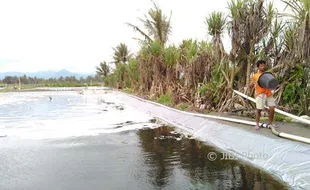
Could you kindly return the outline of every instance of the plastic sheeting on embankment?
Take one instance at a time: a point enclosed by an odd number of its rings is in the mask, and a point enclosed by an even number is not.
[[[126,104],[133,106],[156,117],[166,122],[190,133],[196,138],[206,142],[226,151],[231,155],[237,156],[240,159],[247,161],[255,166],[275,175],[290,185],[295,189],[310,189],[310,145],[289,140],[277,137],[273,138],[259,134],[259,131],[251,132],[237,127],[233,127],[211,120],[197,116],[190,115],[180,111],[132,96],[123,93],[117,92],[118,98]]]

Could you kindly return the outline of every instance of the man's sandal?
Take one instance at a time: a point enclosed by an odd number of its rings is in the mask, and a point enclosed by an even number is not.
[[[269,124],[263,123],[259,126],[265,128],[269,128]]]
[[[272,127],[277,128],[280,126],[276,124],[270,124],[272,125],[269,124],[263,123],[259,126],[265,128],[270,128],[270,126],[274,126]]]

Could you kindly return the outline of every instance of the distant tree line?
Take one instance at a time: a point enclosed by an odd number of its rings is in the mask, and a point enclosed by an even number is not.
[[[75,76],[54,78],[43,79],[45,78],[29,77],[25,75],[24,75],[20,77],[16,76],[7,76],[1,80],[0,79],[0,83],[5,84],[19,84],[20,79],[20,83],[25,85],[30,84],[35,84],[49,86],[81,86],[85,84],[86,83],[89,87],[92,83],[92,85],[98,85],[102,80],[102,79],[99,75],[93,76],[89,76],[85,78],[81,77],[78,80]]]

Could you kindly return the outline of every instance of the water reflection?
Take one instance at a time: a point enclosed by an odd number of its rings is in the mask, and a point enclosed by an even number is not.
[[[166,187],[175,180],[177,173],[183,172],[188,183],[183,181],[184,185],[188,185],[192,189],[277,189],[288,189],[269,175],[242,162],[234,160],[225,160],[217,159],[211,162],[208,158],[208,154],[211,152],[215,152],[218,156],[222,155],[212,147],[204,145],[202,142],[192,139],[185,138],[181,138],[180,134],[174,133],[173,128],[166,126],[155,129],[138,130],[138,134],[143,152],[144,162],[149,167],[148,175],[150,183],[156,188],[162,188]]]

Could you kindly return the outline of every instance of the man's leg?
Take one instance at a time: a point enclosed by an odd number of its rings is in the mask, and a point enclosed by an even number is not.
[[[258,130],[259,128],[259,123],[261,115],[261,111],[263,110],[257,109],[256,114],[256,124],[255,129]]]
[[[275,107],[274,106],[270,106],[269,109],[269,121],[268,125],[271,125],[273,121],[274,117]]]
[[[274,117],[275,107],[275,101],[273,97],[268,97],[267,100],[267,105],[269,108],[269,121],[268,125],[271,125],[273,121]]]
[[[265,94],[261,94],[257,96],[256,99],[256,109],[257,107],[256,116],[256,124],[255,129],[258,130],[259,128],[259,123],[261,115],[261,111],[263,110],[266,103],[266,101],[267,99]]]

